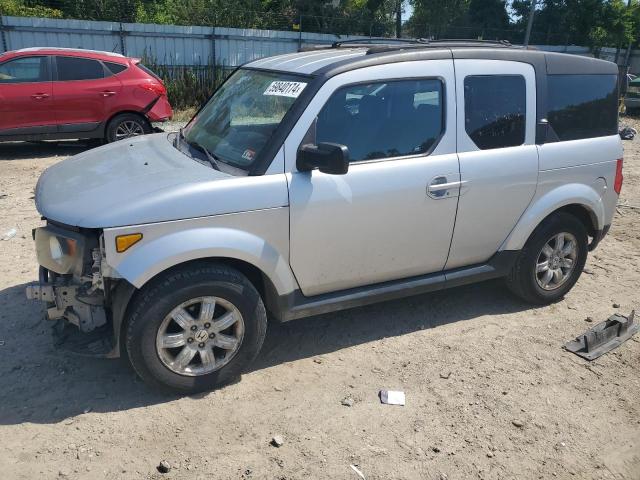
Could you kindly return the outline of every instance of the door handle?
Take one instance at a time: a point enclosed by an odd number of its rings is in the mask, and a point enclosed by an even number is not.
[[[44,99],[49,98],[50,95],[45,93],[38,93],[31,95],[32,96],[30,97],[36,100],[40,100]]]
[[[116,92],[112,91],[104,91],[100,93],[103,97],[107,97],[111,96],[116,95]]]
[[[434,184],[429,185],[428,190],[431,193],[443,191],[445,191],[456,187],[460,187],[462,183],[461,181],[453,181],[455,182],[451,182]]]
[[[427,195],[435,199],[440,199],[445,198],[450,196],[450,190],[456,189],[460,189],[467,181],[446,181],[448,180],[446,176],[436,176],[430,183],[427,187]]]

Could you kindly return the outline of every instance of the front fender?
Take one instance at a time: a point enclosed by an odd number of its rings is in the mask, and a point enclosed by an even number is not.
[[[535,197],[510,234],[501,246],[499,250],[518,250],[522,249],[535,228],[549,215],[560,208],[570,205],[580,205],[588,210],[597,230],[604,228],[605,208],[600,193],[592,186],[580,183],[571,183],[562,185]]]
[[[223,225],[211,225],[211,220],[202,219],[146,225],[135,227],[105,229],[104,239],[107,264],[121,276],[137,288],[141,287],[156,275],[176,265],[189,261],[208,258],[226,258],[244,261],[256,267],[268,277],[280,295],[289,293],[298,288],[288,263],[288,230],[282,231],[277,216],[286,215],[286,209],[272,209],[270,213],[225,215],[218,221]],[[115,236],[130,233],[143,233],[143,240],[123,253],[117,253],[115,249]],[[250,231],[238,228],[231,223],[244,223]],[[241,222],[228,220],[242,216]]]

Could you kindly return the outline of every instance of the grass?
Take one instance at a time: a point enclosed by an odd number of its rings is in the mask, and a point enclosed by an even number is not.
[[[172,120],[172,121],[177,122],[188,122],[193,116],[196,113],[197,109],[196,107],[185,107],[187,108],[178,109],[174,110],[174,114]]]

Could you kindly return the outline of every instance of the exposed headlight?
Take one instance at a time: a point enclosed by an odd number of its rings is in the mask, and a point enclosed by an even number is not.
[[[69,238],[50,236],[49,242],[51,257],[53,260],[62,265],[66,260],[75,256],[77,249],[77,245],[76,240]]]
[[[62,263],[63,252],[61,244],[57,237],[52,236],[49,240],[51,257],[54,260],[59,263]]]

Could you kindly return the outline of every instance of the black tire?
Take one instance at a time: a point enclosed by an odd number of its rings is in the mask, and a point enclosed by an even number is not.
[[[105,139],[108,144],[118,140],[117,135],[118,129],[122,126],[132,124],[136,126],[136,130],[142,133],[138,134],[148,134],[152,132],[152,128],[148,120],[144,116],[133,113],[123,113],[115,116],[108,124],[105,135]],[[131,137],[125,137],[119,139],[129,138]]]
[[[563,298],[576,283],[582,272],[586,261],[588,249],[588,238],[586,229],[581,221],[569,213],[559,212],[547,218],[534,231],[521,251],[515,264],[506,279],[507,286],[517,296],[530,303],[543,305],[555,302]],[[546,243],[556,235],[563,232],[570,233],[577,240],[577,252],[573,269],[566,280],[556,288],[552,290],[546,290],[541,287],[536,279],[536,266],[539,255]]]
[[[154,387],[184,394],[210,390],[236,380],[252,362],[260,351],[266,334],[267,318],[263,302],[258,292],[245,276],[236,270],[223,265],[207,264],[201,266],[189,266],[170,271],[153,280],[139,292],[132,304],[126,328],[126,346],[131,363],[134,369],[143,380]],[[238,309],[244,322],[244,333],[239,347],[229,362],[217,370],[197,376],[182,375],[170,370],[160,358],[156,344],[156,337],[163,321],[174,308],[189,300],[204,296],[216,296],[229,302]]]

